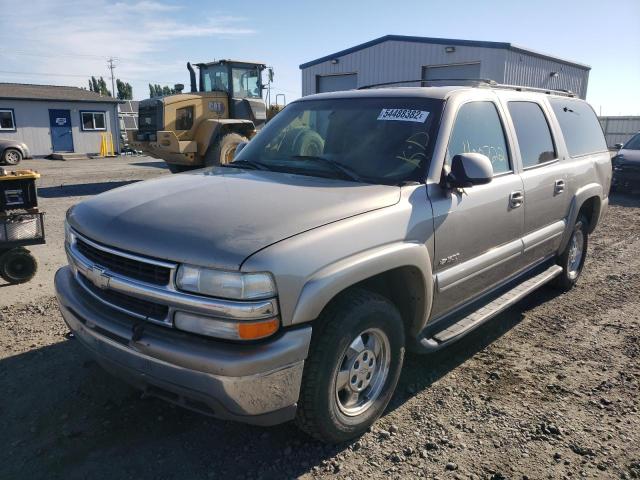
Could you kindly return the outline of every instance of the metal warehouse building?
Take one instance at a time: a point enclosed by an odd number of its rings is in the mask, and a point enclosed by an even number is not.
[[[111,97],[106,97],[77,87],[4,83],[0,83],[0,139],[13,139],[26,143],[33,156],[46,156],[54,153],[59,154],[75,153],[80,154],[94,154],[100,152],[101,133],[112,132],[114,147],[118,150],[118,105],[121,101]]]
[[[346,90],[379,83],[412,80],[490,79],[500,83],[521,85],[542,88],[571,90],[581,98],[585,99],[590,66],[565,60],[506,43],[392,35],[388,35],[300,65],[302,73],[302,95],[339,90]]]

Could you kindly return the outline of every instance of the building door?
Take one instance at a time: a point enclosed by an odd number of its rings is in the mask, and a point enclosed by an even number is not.
[[[50,122],[50,129],[52,142],[53,152],[74,152],[70,110],[49,110]]]
[[[448,65],[428,66],[423,67],[422,78],[425,80],[451,80],[474,79],[480,78],[480,62],[473,62],[475,63],[453,64]]]
[[[319,93],[357,89],[357,74],[352,73],[350,74],[329,75],[323,76],[317,76],[316,92]]]

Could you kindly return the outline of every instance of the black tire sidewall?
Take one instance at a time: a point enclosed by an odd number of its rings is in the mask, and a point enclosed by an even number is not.
[[[4,254],[0,255],[0,276],[6,281],[13,284],[26,282],[30,280],[34,277],[37,270],[37,261],[29,251],[25,249],[20,248],[5,252]],[[22,261],[27,263],[27,271],[21,276],[15,276],[15,272],[10,271],[16,261]]]
[[[337,442],[343,441],[363,434],[376,419],[383,413],[395,390],[400,374],[404,358],[404,334],[402,320],[397,310],[388,301],[374,301],[340,313],[341,328],[335,334],[322,339],[321,346],[311,354],[320,356],[319,364],[325,366],[318,376],[313,395],[316,400],[317,415],[326,415],[319,427],[324,438]],[[372,328],[377,328],[383,331],[388,337],[390,349],[390,362],[388,375],[383,388],[375,402],[362,414],[351,417],[341,412],[335,399],[335,379],[345,351],[358,334]]]
[[[231,133],[227,133],[220,137],[215,146],[205,160],[205,166],[217,166],[223,164],[222,160],[229,151],[231,149],[235,149],[239,143],[248,141],[248,138],[238,133],[233,132]],[[232,162],[233,158],[228,162],[228,163]]]
[[[562,272],[557,279],[556,284],[560,287],[566,290],[570,289],[576,284],[580,277],[587,257],[588,241],[588,234],[587,230],[588,222],[586,218],[582,215],[577,218],[567,245],[559,258],[559,265],[563,268]],[[573,237],[577,230],[582,230],[583,236],[583,252],[577,275],[573,278],[570,277],[569,272],[569,252]]]

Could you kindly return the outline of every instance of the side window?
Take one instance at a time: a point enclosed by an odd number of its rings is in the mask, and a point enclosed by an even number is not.
[[[13,110],[7,109],[0,109],[0,130],[12,131],[16,130],[14,117]]]
[[[189,130],[193,127],[194,111],[194,106],[189,106],[176,110],[176,130]]]
[[[492,162],[494,174],[500,174],[511,170],[504,131],[495,103],[488,101],[479,101],[465,104],[459,109],[447,149],[447,162],[451,161],[454,156],[461,153],[480,153],[486,155]]]
[[[550,102],[560,125],[567,148],[570,156],[575,157],[592,153],[607,151],[607,148],[602,129],[593,110],[586,102],[572,99],[558,98],[551,98]]]
[[[545,116],[541,108],[537,103],[519,101],[517,102],[509,102],[508,107],[515,129],[524,168],[531,167],[557,158],[552,138],[550,129]]]

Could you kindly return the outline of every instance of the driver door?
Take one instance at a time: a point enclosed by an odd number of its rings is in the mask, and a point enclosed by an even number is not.
[[[522,234],[524,218],[522,179],[515,169],[498,104],[491,100],[465,102],[458,108],[448,144],[446,161],[448,165],[455,154],[475,152],[484,154],[491,160],[495,176],[489,184],[470,187],[463,191],[449,190],[435,184],[429,184],[428,192],[433,208],[435,235],[435,252],[433,270],[436,282],[431,318],[441,317],[492,288],[519,270],[522,253]]]

